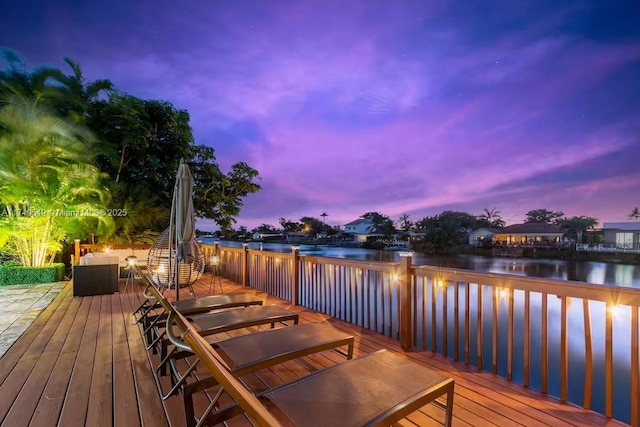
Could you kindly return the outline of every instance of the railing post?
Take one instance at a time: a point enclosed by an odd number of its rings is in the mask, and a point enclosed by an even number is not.
[[[75,243],[74,248],[74,257],[72,263],[72,264],[76,264],[79,262],[80,254],[80,239],[75,239],[74,242]]]
[[[243,242],[242,268],[242,285],[248,287],[249,285],[249,251],[248,244]]]
[[[412,305],[411,288],[411,268],[413,252],[398,252],[400,256],[400,271],[398,279],[399,294],[400,300],[400,311],[399,315],[400,321],[400,344],[403,349],[407,350],[411,348],[412,336],[412,316],[411,309]]]
[[[294,306],[299,304],[299,274],[299,246],[291,246],[292,252],[292,258],[291,281],[292,285],[291,294],[291,302]]]

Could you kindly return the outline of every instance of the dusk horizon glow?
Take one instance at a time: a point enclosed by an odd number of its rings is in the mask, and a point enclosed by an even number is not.
[[[165,100],[190,113],[195,143],[211,145],[224,172],[235,162],[245,162],[260,171],[262,191],[247,197],[236,226],[255,227],[263,223],[277,226],[280,216],[292,220],[327,213],[326,223],[340,226],[374,210],[395,219],[406,212],[414,221],[452,209],[478,215],[486,208],[497,208],[508,225],[523,222],[527,211],[544,208],[563,212],[567,217],[583,215],[598,218],[599,224],[626,221],[632,208],[640,205],[640,6],[632,1],[509,2],[337,1],[190,2],[186,4],[165,1],[111,2],[104,4],[26,0],[5,5],[0,28],[0,46],[14,50],[25,61],[27,71],[46,64],[70,72],[62,58],[66,56],[79,63],[88,81],[109,78],[118,89],[140,98]],[[198,220],[199,230],[217,229],[213,221]]]

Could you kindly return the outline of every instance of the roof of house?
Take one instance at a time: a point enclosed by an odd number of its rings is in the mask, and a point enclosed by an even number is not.
[[[486,231],[492,234],[500,234],[502,229],[494,228],[481,227],[481,228],[476,229],[471,233],[476,233],[482,230]]]
[[[631,231],[640,230],[640,222],[612,222],[608,223],[607,222],[603,223],[602,229],[610,229],[627,230]]]
[[[360,218],[358,219],[353,221],[346,224],[344,225],[347,226],[353,226],[358,225],[364,223],[371,222],[370,220],[362,218]]]
[[[559,226],[554,224],[538,223],[525,223],[521,224],[516,224],[508,226],[498,230],[496,234],[545,234],[552,233],[563,234],[563,230]]]

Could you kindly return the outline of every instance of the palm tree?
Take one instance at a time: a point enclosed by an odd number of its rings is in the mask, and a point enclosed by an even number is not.
[[[90,104],[98,99],[101,93],[110,93],[114,91],[114,84],[109,80],[105,79],[101,79],[91,82],[87,82],[78,63],[67,57],[63,57],[64,61],[68,64],[72,71],[72,75],[67,75],[58,69],[54,69],[49,72],[48,78],[54,80],[57,84],[51,87],[56,89],[58,93],[58,108],[62,114],[77,123],[84,123],[87,116]]]
[[[400,215],[399,220],[399,225],[401,230],[405,232],[410,232],[413,227],[413,223],[411,220],[409,215],[405,213],[405,214]]]
[[[22,61],[15,52],[4,50],[2,55],[9,64],[9,70],[0,71],[0,96],[4,102],[12,95],[16,95],[25,100],[35,100],[39,103],[57,110],[65,117],[77,123],[85,123],[90,104],[98,99],[101,93],[112,93],[114,89],[113,83],[105,79],[100,79],[90,83],[85,80],[79,65],[69,58],[65,57],[64,60],[72,70],[72,75],[67,75],[57,68],[47,67],[39,67],[31,72],[26,72]]]
[[[628,217],[629,220],[634,219],[640,219],[640,208],[638,207],[634,207],[629,214]]]
[[[0,225],[0,243],[6,244],[25,266],[45,266],[61,248],[62,240],[82,237],[88,233],[105,233],[112,222],[106,211],[107,193],[100,183],[101,175],[92,163],[85,142],[92,138],[88,130],[49,114],[34,101],[28,103],[14,95],[0,109],[0,167],[0,203],[4,208],[5,217]]]
[[[598,224],[598,220],[592,217],[579,216],[575,216],[571,218],[565,218],[560,221],[558,225],[562,228],[566,230],[567,235],[571,237],[575,237],[577,243],[582,243],[584,231],[591,230]]]
[[[482,209],[484,213],[478,216],[478,220],[484,222],[491,228],[503,228],[506,224],[500,214],[501,212],[494,207],[490,209],[486,208]]]
[[[320,215],[323,219],[323,225],[325,222],[325,220],[327,216],[329,216],[329,214],[327,214],[327,213],[323,211],[321,215]]]

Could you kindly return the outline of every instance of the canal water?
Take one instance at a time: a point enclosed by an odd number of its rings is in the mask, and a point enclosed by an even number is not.
[[[494,258],[471,255],[443,256],[433,256],[417,253],[413,257],[413,265],[430,265],[487,272],[586,282],[594,284],[640,288],[640,266],[635,265],[597,262],[571,262],[562,260]],[[614,418],[630,423],[630,310],[623,306],[614,317]],[[569,349],[569,383],[568,400],[582,407],[586,365],[582,300],[571,299],[568,307]],[[591,409],[604,413],[605,398],[604,353],[606,308],[604,303],[593,301],[589,305],[592,320],[593,364],[593,387]],[[547,300],[548,308],[548,395],[560,397],[560,299],[550,295]],[[300,245],[300,254],[358,260],[396,262],[400,259],[397,251],[322,246]],[[530,388],[541,390],[541,367],[540,348],[541,332],[539,322],[532,320],[541,317],[542,295],[531,293],[531,330]],[[501,300],[499,307],[498,375],[507,377],[506,355],[507,351],[507,303]],[[514,334],[513,381],[523,383],[524,371],[522,363],[524,356],[523,334]],[[484,343],[483,348],[484,370],[490,370],[492,357],[491,338],[492,323],[491,316],[485,316],[483,323]],[[516,290],[514,331],[523,331],[524,293]],[[249,248],[278,252],[291,252],[291,245],[284,244],[251,242]],[[491,313],[491,288],[483,287],[484,313]],[[478,349],[473,339],[470,344],[471,364],[475,363]],[[442,329],[436,331],[437,352],[442,353]],[[454,341],[452,331],[448,330],[448,354],[453,354]],[[477,301],[478,286],[470,284],[471,301]],[[431,327],[425,331],[426,347],[430,349]],[[222,241],[221,246],[241,247],[242,243]],[[471,337],[476,336],[477,326],[471,322]],[[448,305],[453,306],[453,292],[448,292]],[[477,310],[473,305],[470,309],[472,319],[476,318]],[[437,298],[437,306],[442,307],[442,297],[440,293]],[[422,346],[422,331],[418,331],[419,341],[417,346]],[[419,291],[418,299],[431,297]],[[464,349],[463,337],[461,333],[459,348]],[[213,244],[215,239],[203,239],[204,243]],[[448,317],[448,324],[453,324],[453,312]],[[442,312],[438,309],[439,319]]]

